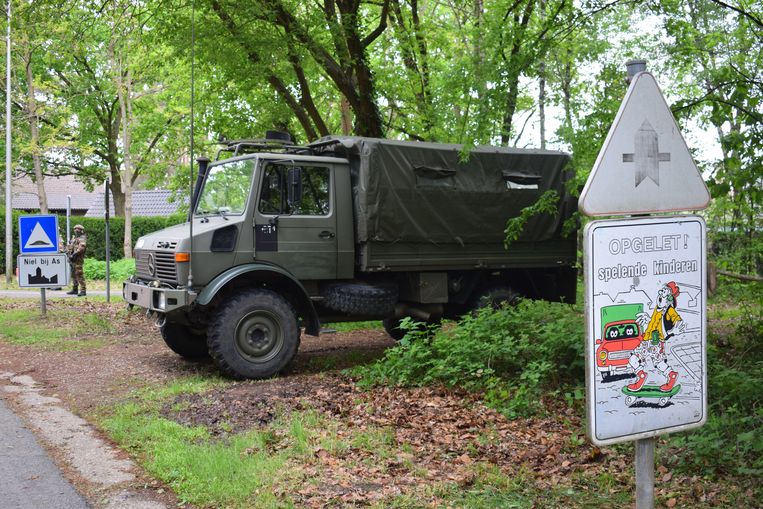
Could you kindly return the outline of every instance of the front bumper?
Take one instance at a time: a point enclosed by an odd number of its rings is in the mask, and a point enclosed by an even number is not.
[[[195,300],[196,294],[183,289],[177,289],[165,287],[154,287],[142,282],[127,281],[123,285],[123,298],[128,304],[138,306],[154,312],[164,313],[168,313],[187,306]]]

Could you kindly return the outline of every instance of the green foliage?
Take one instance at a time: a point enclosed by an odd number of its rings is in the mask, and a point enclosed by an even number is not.
[[[105,236],[106,224],[104,218],[71,217],[72,224],[81,223],[85,228],[88,240],[87,257],[105,261]],[[134,244],[139,237],[158,230],[184,222],[186,218],[182,215],[177,214],[170,216],[146,217],[132,217],[132,238]],[[109,221],[110,256],[112,260],[121,259],[124,254],[122,245],[124,236],[124,217],[112,217]],[[65,225],[65,217],[59,217],[59,225]]]
[[[763,474],[763,365],[763,296],[760,283],[734,284],[727,294],[715,299],[714,307],[725,305],[734,313],[724,312],[722,321],[727,324],[730,318],[737,322],[732,331],[717,339],[717,332],[711,329],[711,339],[708,346],[708,393],[709,413],[707,422],[703,427],[689,433],[673,436],[670,443],[678,448],[678,454],[672,457],[672,461],[679,470],[687,471],[698,467],[715,473],[748,476],[760,478]],[[763,494],[763,487],[756,487]]]
[[[105,260],[105,236],[106,224],[103,218],[72,216],[69,221],[72,227],[76,224],[82,224],[88,237],[86,258],[92,258],[96,260]],[[139,237],[167,227],[182,223],[187,219],[183,214],[175,214],[170,216],[152,217],[132,217],[132,238],[134,244]],[[124,217],[114,217],[109,219],[110,251],[111,261],[121,259],[124,254],[122,245],[124,233]],[[19,252],[18,242],[19,238],[18,227],[18,216],[31,215],[23,212],[14,211],[12,215],[14,254],[14,268],[15,266],[15,258]],[[59,216],[58,221],[61,240],[65,235],[66,216]],[[4,272],[5,264],[5,253],[4,248],[0,254],[0,271]],[[0,211],[0,226],[4,234],[5,216],[4,211]]]
[[[381,384],[412,386],[440,383],[485,392],[485,401],[509,415],[529,414],[539,410],[539,399],[543,389],[555,388],[568,383],[581,382],[584,373],[583,354],[583,318],[579,310],[572,306],[563,304],[524,300],[515,306],[494,310],[488,308],[481,310],[474,316],[467,315],[455,327],[436,330],[422,330],[420,324],[407,320],[400,325],[409,332],[398,346],[387,351],[385,357],[375,363],[355,369],[355,374],[361,377],[360,384],[366,386]]]
[[[512,243],[518,239],[523,232],[528,221],[534,216],[541,214],[549,214],[554,215],[558,213],[557,204],[559,200],[559,196],[557,192],[553,190],[548,190],[541,195],[535,203],[522,209],[521,213],[516,217],[508,219],[506,225],[504,232],[505,235],[504,246],[507,250]]]
[[[123,281],[127,279],[135,273],[135,259],[122,259],[110,263],[110,279],[113,281]],[[86,280],[106,280],[106,262],[90,258],[86,258],[83,267]]]

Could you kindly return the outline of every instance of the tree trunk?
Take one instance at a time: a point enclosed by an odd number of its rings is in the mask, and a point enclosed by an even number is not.
[[[341,124],[342,134],[346,136],[352,134],[352,114],[350,108],[349,103],[346,98],[342,95],[340,104],[341,114]]]
[[[539,77],[539,95],[538,99],[539,113],[540,146],[543,151],[546,147],[546,122],[545,113],[546,91],[546,66],[545,57],[543,57],[539,63],[539,67],[538,71]],[[543,25],[545,21],[545,0],[541,0],[540,5],[540,16],[541,24]]]
[[[25,66],[25,70],[27,86],[27,100],[25,106],[30,128],[32,153],[34,171],[38,194],[40,210],[41,214],[48,214],[48,204],[46,191],[44,185],[44,177],[41,164],[40,141],[36,99],[32,67],[32,53],[28,41],[23,41],[23,62]]]
[[[123,169],[120,175],[121,190],[124,196],[124,231],[123,246],[125,258],[132,258],[132,184],[133,164],[131,152],[132,103],[131,90],[131,83],[132,75],[129,69],[123,70],[125,54],[122,50],[118,56],[114,47],[114,33],[110,42],[110,52],[113,76],[118,94],[122,127],[121,132],[123,155]]]
[[[546,90],[546,78],[545,80],[546,68],[545,61],[541,61],[539,65],[539,99],[538,97],[539,112],[540,148],[544,151],[546,147],[546,123],[545,112]]]

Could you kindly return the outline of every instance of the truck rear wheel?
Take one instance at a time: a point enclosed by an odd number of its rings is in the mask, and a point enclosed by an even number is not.
[[[483,308],[490,307],[496,310],[500,308],[503,304],[513,305],[517,303],[520,297],[509,285],[497,285],[485,288],[477,294],[477,296],[473,301],[470,307],[473,313]]]
[[[229,376],[240,379],[247,378],[258,379],[273,376],[286,367],[296,354],[299,344],[299,331],[296,315],[291,305],[281,296],[269,290],[254,289],[244,291],[236,295],[220,309],[210,326],[208,334],[209,352],[221,370]]]
[[[395,340],[399,341],[403,339],[408,331],[401,329],[399,326],[403,318],[387,318],[382,320],[382,323],[387,334]],[[415,318],[412,318],[418,322],[420,326],[413,330],[423,332],[427,331],[428,327],[439,325],[440,320],[435,320],[423,322]]]
[[[201,359],[209,356],[206,334],[199,332],[188,326],[178,323],[166,322],[161,328],[161,334],[164,341],[171,350],[181,356],[188,359]]]

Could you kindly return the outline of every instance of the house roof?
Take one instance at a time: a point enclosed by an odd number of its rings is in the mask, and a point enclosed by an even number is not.
[[[47,176],[44,180],[44,185],[46,192],[49,209],[63,211],[67,210],[67,196],[71,196],[71,210],[87,210],[90,206],[96,193],[87,191],[82,182],[77,181],[74,175],[66,175],[57,177]],[[19,210],[39,210],[40,208],[37,185],[27,174],[14,178],[12,182],[12,208]]]
[[[177,212],[180,205],[188,200],[174,201],[171,198],[171,191],[167,190],[135,190],[132,194],[132,216],[166,216]],[[85,217],[104,217],[105,213],[104,195],[102,191],[94,194],[95,198],[91,202]],[[114,217],[114,211],[113,200],[109,191],[110,198],[109,203],[110,215]]]

